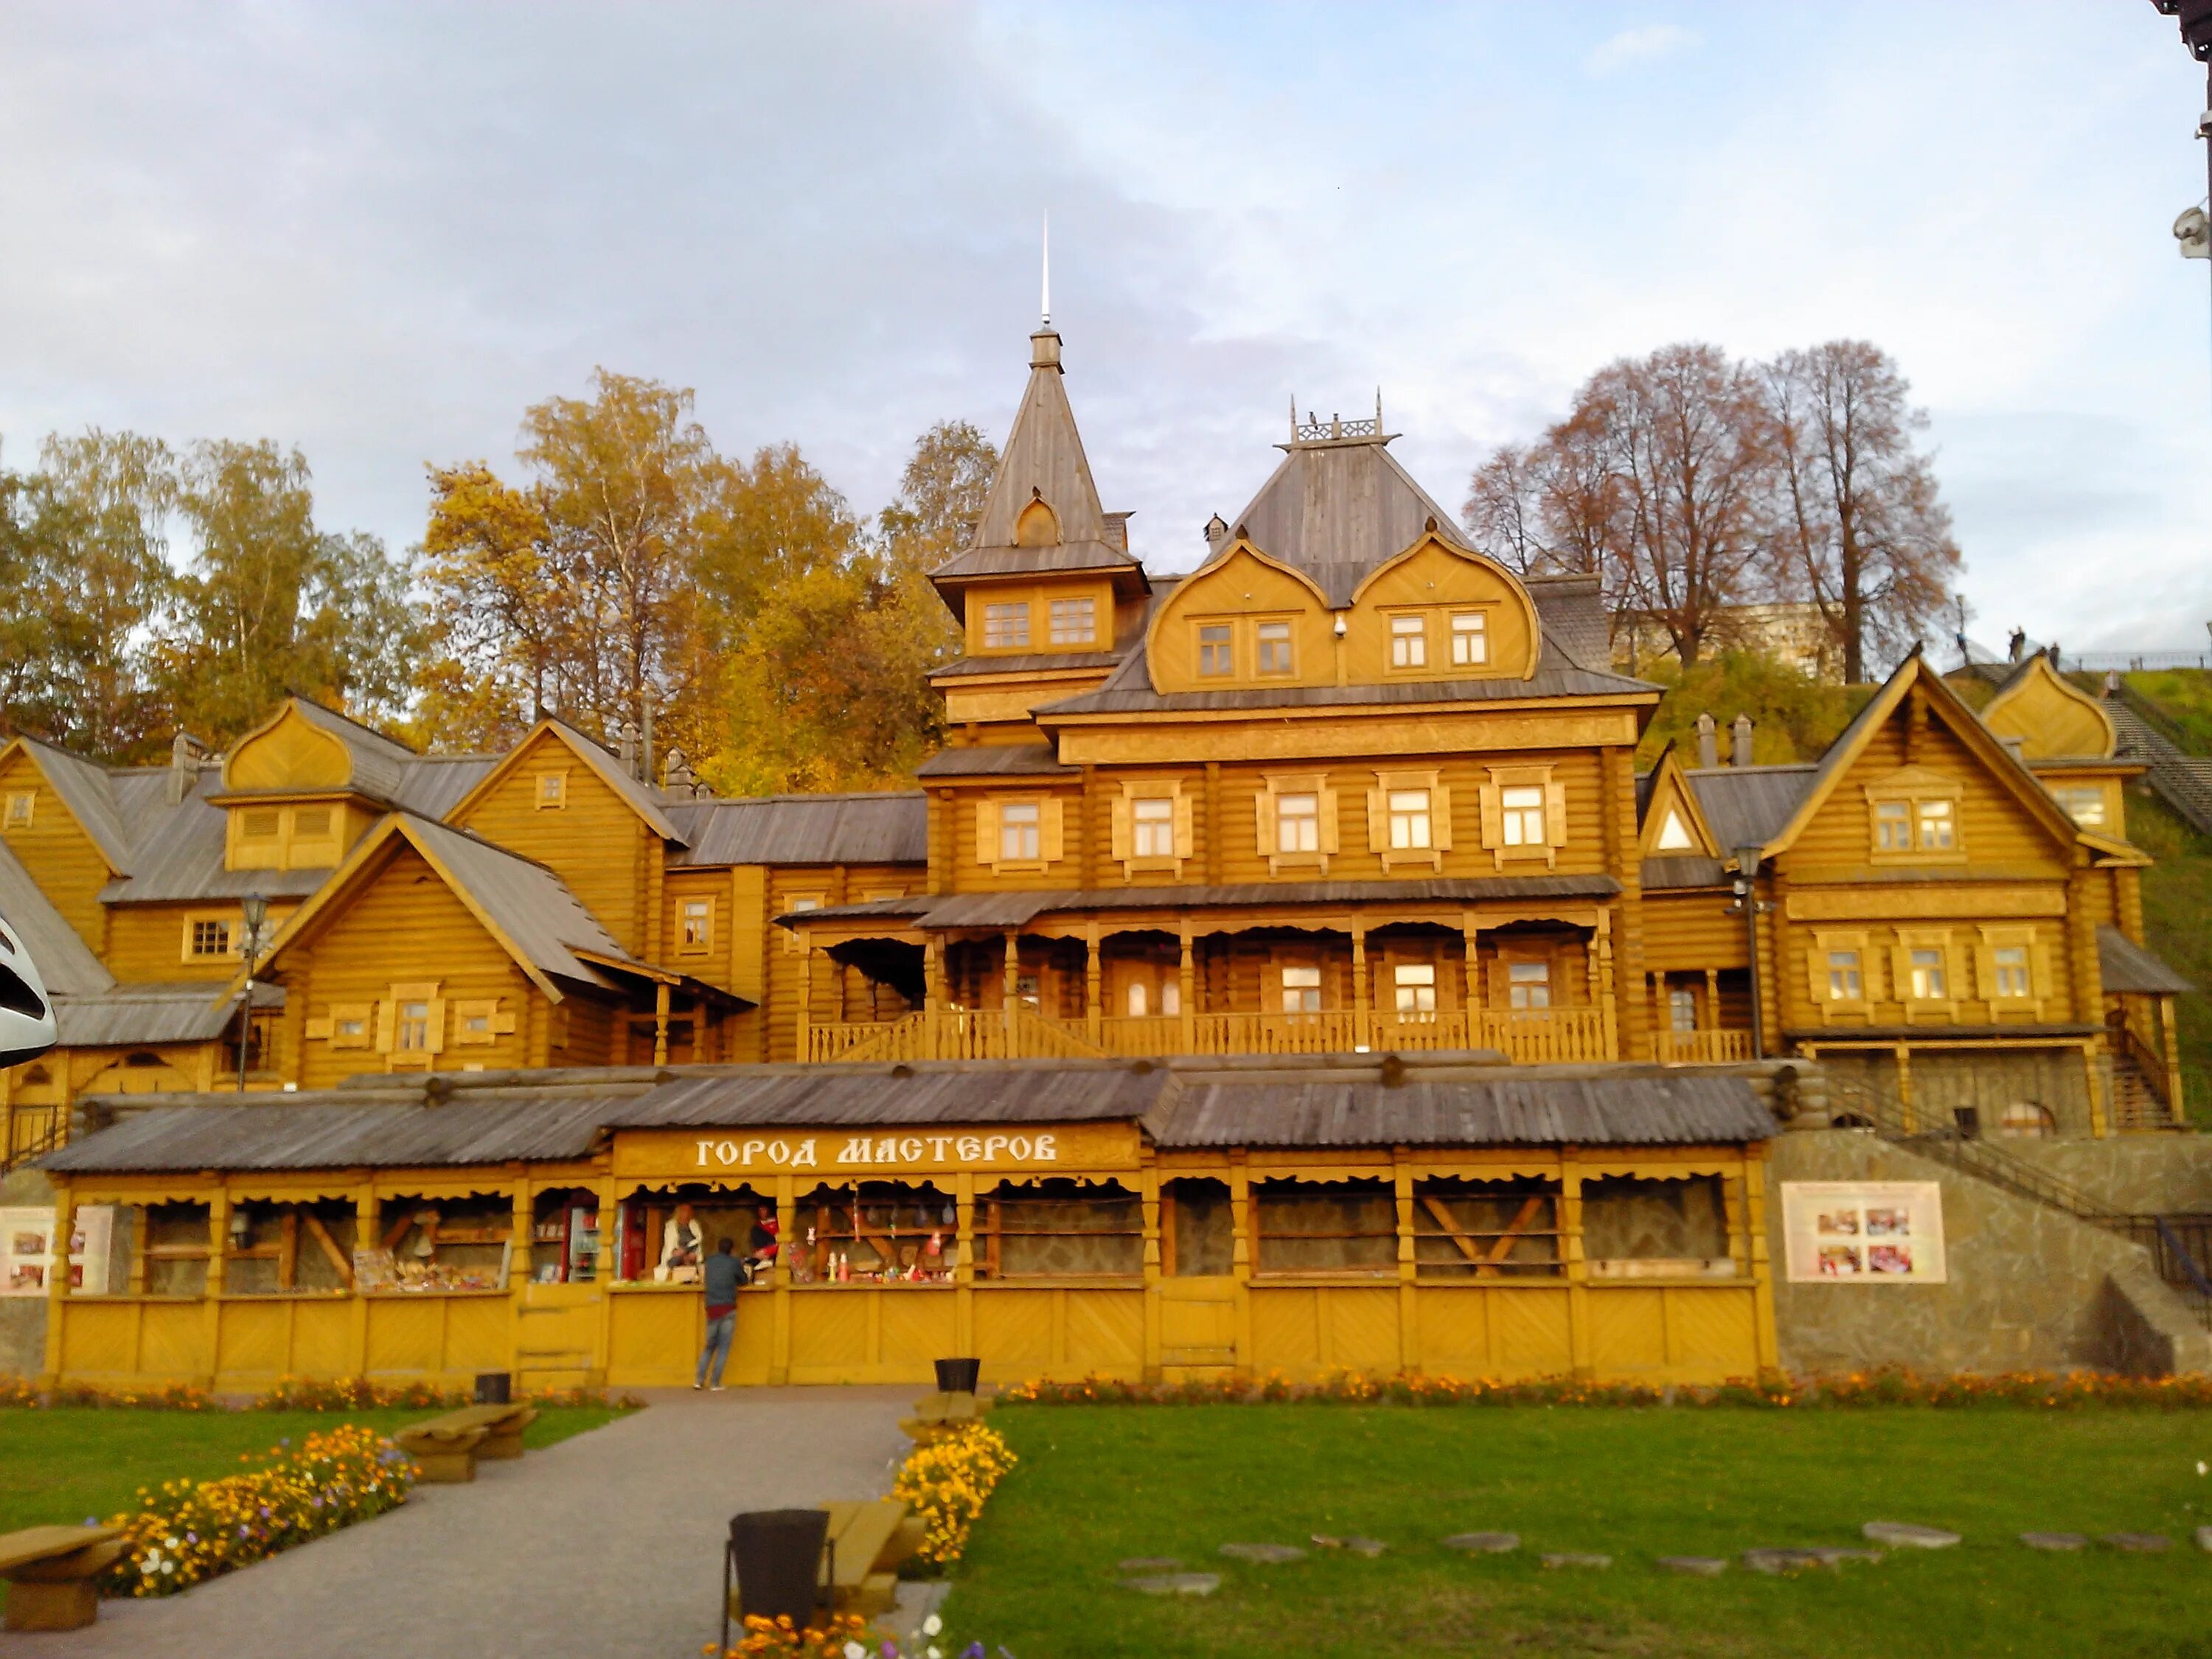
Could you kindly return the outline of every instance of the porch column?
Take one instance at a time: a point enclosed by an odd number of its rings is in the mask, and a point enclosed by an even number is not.
[[[1374,1024],[1369,969],[1365,946],[1366,927],[1364,921],[1355,918],[1349,924],[1352,952],[1354,1015],[1354,1042],[1357,1048],[1364,1049],[1371,1046],[1371,1034]]]
[[[973,1291],[975,1279],[973,1257],[974,1238],[975,1177],[972,1171],[962,1170],[955,1174],[956,1231],[953,1279],[955,1286],[955,1352],[967,1356],[975,1352]]]
[[[42,1384],[51,1389],[61,1380],[65,1337],[66,1304],[70,1291],[69,1247],[73,1236],[76,1201],[70,1183],[65,1179],[54,1181],[54,1219],[46,1291],[48,1297]],[[143,1225],[136,1241],[136,1255],[143,1260],[146,1242]]]
[[[380,1206],[374,1182],[366,1182],[356,1190],[354,1246],[356,1250],[372,1249],[380,1244]],[[368,1349],[369,1301],[356,1276],[351,1285],[350,1375],[366,1376]]]
[[[1909,1046],[1900,1042],[1893,1047],[1893,1054],[1897,1073],[1897,1088],[1905,1133],[1911,1133],[1917,1132],[1917,1125],[1912,1091]]]
[[[769,1382],[780,1387],[788,1382],[791,1350],[791,1254],[799,1247],[795,1242],[799,1236],[796,1190],[797,1176],[783,1173],[774,1177],[773,1197],[777,1213],[779,1245],[769,1275],[771,1305],[771,1349]]]
[[[209,1206],[210,1247],[203,1302],[205,1363],[202,1378],[204,1386],[212,1389],[221,1368],[220,1345],[222,1304],[227,1277],[227,1255],[233,1206],[226,1181],[212,1193]],[[60,1262],[59,1278],[65,1283],[67,1277],[66,1251],[70,1235],[58,1228],[57,1249]]]
[[[944,948],[936,934],[927,937],[924,943],[925,994],[924,1007],[927,1012],[934,1012],[945,1006]]]
[[[2165,1060],[2167,1078],[2167,1099],[2171,1115],[2177,1123],[2186,1122],[2179,1048],[2175,1000],[2173,994],[2162,994],[2155,1000],[2160,1040],[2159,1047]]]
[[[1249,1282],[1255,1265],[1251,1242],[1253,1213],[1245,1152],[1241,1148],[1231,1152],[1228,1178],[1233,1227],[1231,1273],[1235,1282],[1236,1372],[1248,1377],[1255,1366]]]
[[[1018,931],[1011,928],[1005,931],[1004,959],[1002,975],[1002,1021],[1006,1035],[1006,1054],[1012,1058],[1016,1050],[1015,1029],[1019,961]]]
[[[1401,1146],[1393,1148],[1398,1288],[1400,1369],[1408,1373],[1419,1370],[1421,1362],[1417,1308],[1415,1227],[1414,1224],[1415,1181],[1410,1147]]]
[[[1186,918],[1180,924],[1179,994],[1182,1051],[1187,1054],[1195,1050],[1195,981],[1193,926]]]
[[[812,1057],[811,1051],[811,1010],[813,953],[813,945],[811,939],[802,940],[795,1012],[794,1060],[800,1063],[809,1062]]]
[[[671,987],[665,981],[656,983],[654,1018],[654,1043],[653,1063],[657,1067],[668,1064],[668,1040],[671,1006]]]
[[[1142,1370],[1145,1381],[1158,1381],[1162,1369],[1162,1325],[1160,1303],[1163,1267],[1161,1243],[1161,1203],[1158,1170],[1149,1149],[1143,1155],[1139,1174],[1142,1233],[1141,1268],[1145,1288]]]
[[[1482,1015],[1485,1005],[1479,951],[1479,926],[1474,911],[1462,911],[1463,968],[1462,1003],[1466,1023],[1466,1047],[1474,1048],[1483,1047]]]
[[[1086,1030],[1089,1039],[1095,1046],[1100,1044],[1103,1037],[1102,968],[1100,930],[1095,920],[1088,925],[1086,932],[1085,1000]]]
[[[1765,1193],[1765,1147],[1746,1150],[1742,1176],[1750,1269],[1754,1290],[1756,1353],[1762,1373],[1778,1368],[1778,1341],[1771,1289],[1772,1273],[1767,1226]]]
[[[512,1200],[511,1249],[508,1273],[508,1289],[517,1291],[527,1285],[531,1279],[534,1222],[534,1192],[526,1176],[516,1175]]]
[[[1559,1203],[1560,1248],[1568,1290],[1571,1370],[1577,1376],[1588,1376],[1592,1366],[1587,1264],[1584,1253],[1583,1200],[1577,1148],[1570,1146],[1562,1149]]]
[[[1721,1008],[1717,984],[1717,969],[1708,967],[1704,971],[1705,988],[1705,999],[1704,1012],[1704,1024],[1709,1028],[1717,1031],[1721,1029]]]
[[[1614,994],[1610,910],[1600,909],[1592,942],[1593,993],[1600,1008],[1605,1059],[1611,1060],[1620,1060],[1620,1018]]]

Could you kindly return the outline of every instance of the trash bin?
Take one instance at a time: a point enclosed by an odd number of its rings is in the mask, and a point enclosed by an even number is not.
[[[938,1358],[933,1362],[938,1389],[941,1393],[975,1393],[978,1386],[981,1358]]]
[[[512,1402],[512,1375],[506,1372],[487,1372],[476,1375],[474,1389],[475,1402],[480,1405],[505,1405]]]
[[[730,1521],[725,1578],[725,1610],[729,1611],[732,1571],[739,1604],[745,1617],[790,1618],[795,1626],[804,1627],[812,1617],[816,1603],[817,1578],[830,1521],[829,1512],[819,1508],[739,1513]]]

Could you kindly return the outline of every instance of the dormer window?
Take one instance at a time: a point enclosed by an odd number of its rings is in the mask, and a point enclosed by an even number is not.
[[[993,602],[985,605],[984,625],[984,641],[987,650],[1018,650],[1028,648],[1030,643],[1030,606],[1025,602]]]
[[[2063,787],[2053,792],[2061,807],[2080,828],[2095,830],[2103,830],[2106,823],[2106,792],[2099,785]]]
[[[1054,646],[1092,645],[1097,641],[1096,599],[1091,596],[1053,599],[1049,603],[1049,642]]]
[[[1261,676],[1288,676],[1293,672],[1292,638],[1291,624],[1288,620],[1261,621],[1256,627],[1256,672]]]
[[[1454,667],[1470,667],[1485,665],[1488,661],[1489,649],[1486,613],[1478,611],[1453,612],[1450,619],[1451,660]]]
[[[1200,676],[1208,678],[1228,678],[1235,674],[1233,635],[1230,623],[1202,623],[1198,629]]]
[[[276,808],[247,810],[240,815],[240,832],[242,837],[251,840],[275,839],[280,832],[281,815]]]
[[[558,810],[565,807],[567,773],[564,769],[538,773],[535,799],[536,806],[541,810]]]
[[[1419,615],[1399,615],[1389,617],[1390,650],[1390,665],[1393,670],[1424,669],[1428,664],[1426,618]]]
[[[8,830],[28,829],[33,825],[36,799],[33,790],[9,793],[6,800],[4,824]]]

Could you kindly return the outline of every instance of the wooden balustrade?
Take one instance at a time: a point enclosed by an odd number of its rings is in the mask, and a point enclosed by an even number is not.
[[[1653,1034],[1653,1058],[1663,1064],[1713,1064],[1749,1060],[1752,1057],[1750,1032],[1741,1030],[1706,1030],[1680,1031],[1666,1029]]]

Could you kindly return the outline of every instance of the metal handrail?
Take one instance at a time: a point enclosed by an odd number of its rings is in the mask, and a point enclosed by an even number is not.
[[[1830,1079],[1831,1102],[1850,1115],[1863,1116],[1883,1139],[1903,1144],[2018,1195],[2102,1226],[2123,1230],[2131,1218],[2102,1204],[2072,1185],[1951,1125],[1927,1127],[1895,1097],[1859,1082]]]

